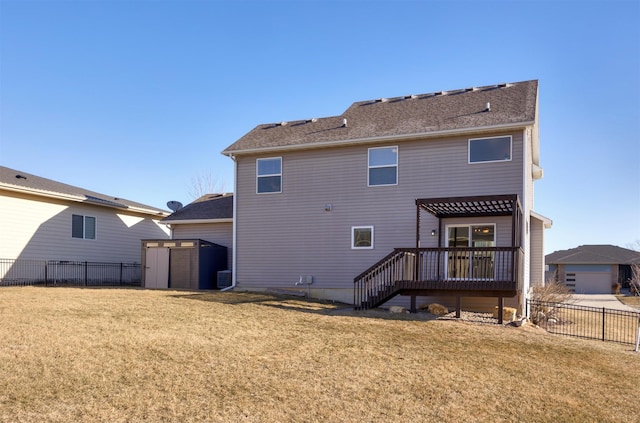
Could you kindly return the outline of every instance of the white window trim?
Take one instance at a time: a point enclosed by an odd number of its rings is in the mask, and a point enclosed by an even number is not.
[[[398,146],[382,146],[380,147],[376,147],[368,148],[367,161],[367,186],[370,187],[393,186],[397,186],[399,182],[399,150]],[[369,165],[370,155],[370,150],[383,149],[388,149],[391,148],[396,148],[396,161],[395,165],[387,165],[371,166]],[[395,167],[396,175],[396,182],[393,184],[381,184],[371,185],[370,180],[370,169],[383,168],[391,167],[393,166]]]
[[[351,249],[354,250],[370,250],[374,249],[374,226],[360,225],[362,226],[352,226],[351,229]],[[353,245],[355,244],[355,230],[358,229],[370,229],[371,231],[371,246],[361,247]]]
[[[81,239],[86,240],[93,241],[97,240],[97,235],[98,231],[97,224],[97,217],[95,216],[76,214],[78,213],[72,213],[72,217],[74,215],[78,216],[82,216],[83,228],[82,226],[83,232],[83,237],[81,238],[73,237],[73,222],[72,225],[72,238],[75,239]],[[93,218],[94,220],[94,238],[87,238],[86,230],[87,226],[86,222],[86,218]]]
[[[281,156],[279,157],[272,157],[256,158],[256,194],[262,195],[267,194],[277,194],[282,193],[283,187],[283,160]],[[275,176],[280,176],[280,191],[263,192],[259,192],[259,184],[258,182],[261,177],[271,177]],[[262,160],[273,160],[278,158],[280,161],[280,173],[276,174],[272,174],[260,175],[259,172],[259,167],[258,163]]]
[[[468,139],[468,164],[481,164],[490,163],[511,162],[513,159],[513,137],[510,135],[506,135],[502,136],[494,136],[490,137],[474,138]],[[482,161],[471,161],[471,142],[479,140],[496,139],[494,138],[509,138],[509,159],[498,160]]]

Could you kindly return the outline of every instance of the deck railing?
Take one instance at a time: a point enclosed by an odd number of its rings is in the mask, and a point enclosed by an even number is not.
[[[105,286],[129,285],[140,286],[141,280],[141,268],[139,263],[113,263],[78,261],[47,260],[11,259],[0,259],[0,286],[45,285]]]
[[[513,291],[517,289],[522,252],[518,247],[476,247],[472,248],[397,248],[392,252],[354,279],[354,304],[360,308],[374,307],[402,290],[418,290],[449,291],[453,294],[457,291]]]

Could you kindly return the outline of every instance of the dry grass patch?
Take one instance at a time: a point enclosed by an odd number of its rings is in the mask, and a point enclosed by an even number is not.
[[[640,309],[640,296],[627,296],[619,295],[621,296],[616,296],[619,301],[626,305]]]
[[[380,311],[352,312],[331,304],[259,294],[237,293],[202,293],[124,289],[0,288],[0,421],[98,421],[121,422],[154,421],[272,422],[355,421],[629,421],[640,414],[640,404],[615,393],[633,392],[640,377],[640,357],[627,346],[552,336],[532,327],[518,328],[427,319],[413,315],[392,315]]]

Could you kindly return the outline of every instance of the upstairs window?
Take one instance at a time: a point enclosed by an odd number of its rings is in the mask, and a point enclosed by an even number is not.
[[[266,193],[278,193],[282,192],[282,157],[277,158],[273,158],[257,159],[256,163],[257,171],[257,194]]]
[[[96,219],[95,217],[72,214],[72,238],[91,239],[96,239]]]
[[[368,153],[368,186],[397,185],[398,175],[398,146],[390,147],[369,148]]]
[[[468,148],[468,159],[469,163],[478,163],[504,161],[510,161],[512,158],[512,136],[505,136],[503,137],[481,138],[473,139],[469,139]]]

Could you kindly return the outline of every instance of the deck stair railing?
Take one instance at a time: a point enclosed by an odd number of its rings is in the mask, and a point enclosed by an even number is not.
[[[519,247],[470,247],[468,248],[396,248],[389,254],[354,279],[354,304],[357,309],[368,309],[377,307],[402,291],[436,290],[449,292],[453,295],[457,292],[468,291],[514,291],[517,286],[518,271],[522,253]]]

